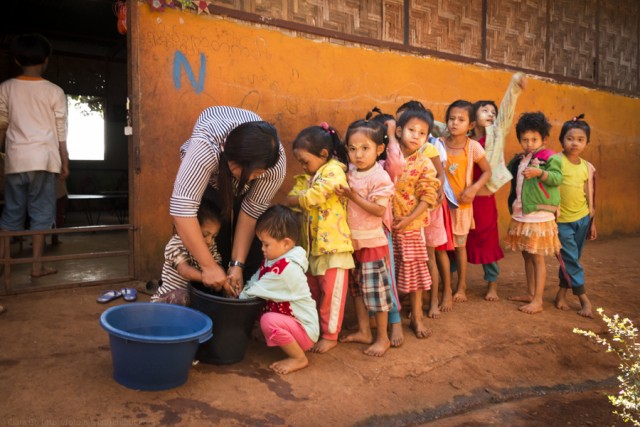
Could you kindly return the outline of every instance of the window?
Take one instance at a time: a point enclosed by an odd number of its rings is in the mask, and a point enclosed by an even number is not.
[[[88,96],[68,95],[68,127],[67,144],[70,160],[104,160],[105,153],[104,120],[104,102],[103,98]]]

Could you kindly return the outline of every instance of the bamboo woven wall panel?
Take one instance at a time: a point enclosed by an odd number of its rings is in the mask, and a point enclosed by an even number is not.
[[[482,0],[410,0],[409,45],[459,55],[471,58],[480,59],[482,55]]]
[[[390,42],[403,43],[404,39],[404,0],[383,0],[383,40]]]
[[[487,60],[501,64],[539,71],[545,71],[546,16],[546,0],[488,0],[487,11]]]
[[[559,75],[592,82],[595,81],[596,33],[597,0],[557,0],[551,2],[549,40],[549,61],[548,72]]]
[[[638,19],[640,15],[640,2],[636,0],[618,0],[614,1],[601,2],[600,14],[599,47],[599,83],[612,88],[633,91],[639,91],[638,54],[639,36]]]
[[[231,0],[215,0],[211,4],[260,15],[308,25],[351,35],[355,35],[380,40],[382,36],[382,0],[259,0],[253,1]]]

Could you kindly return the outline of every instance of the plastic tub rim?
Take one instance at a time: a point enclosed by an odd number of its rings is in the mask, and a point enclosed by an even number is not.
[[[104,311],[100,317],[100,324],[108,333],[120,338],[133,341],[148,343],[167,344],[188,342],[196,340],[200,343],[204,343],[213,337],[212,328],[213,324],[211,318],[197,310],[177,305],[169,305],[172,309],[188,311],[193,313],[202,318],[205,322],[205,326],[198,331],[187,334],[168,337],[156,336],[152,337],[148,335],[138,334],[127,332],[113,326],[107,321],[107,317],[114,311],[124,310],[128,307],[156,305],[165,305],[161,303],[139,302],[135,302],[111,307]]]
[[[260,298],[256,297],[244,298],[242,299],[226,297],[210,294],[202,291],[196,287],[195,288],[190,281],[189,286],[190,290],[198,295],[231,305],[244,305],[263,304],[264,300]]]

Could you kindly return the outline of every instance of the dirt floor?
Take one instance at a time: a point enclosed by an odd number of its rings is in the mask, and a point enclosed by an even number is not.
[[[108,334],[99,326],[99,316],[108,306],[125,302],[98,305],[95,300],[101,290],[114,287],[92,287],[0,297],[8,311],[0,316],[0,426],[154,425],[303,425],[372,425],[376,426],[431,425],[437,426],[530,425],[610,426],[623,424],[612,412],[605,394],[616,392],[617,358],[572,332],[574,326],[599,332],[606,330],[601,320],[580,318],[575,311],[559,311],[551,304],[557,289],[556,261],[548,257],[548,285],[545,294],[545,312],[531,316],[517,311],[518,304],[506,299],[525,290],[522,256],[509,253],[501,264],[500,302],[486,303],[480,267],[470,266],[470,298],[439,319],[428,321],[434,336],[425,340],[416,339],[405,324],[406,343],[400,348],[390,350],[382,359],[362,355],[363,344],[342,344],[325,355],[309,354],[309,368],[283,377],[269,371],[268,364],[282,357],[279,349],[268,349],[260,342],[251,342],[244,362],[223,367],[201,363],[192,368],[186,385],[161,392],[144,392],[127,389],[113,380]],[[640,325],[639,256],[640,236],[628,236],[588,242],[583,256],[591,301],[609,314],[620,313]],[[350,307],[346,324],[354,324]],[[577,299],[571,300],[577,310]]]

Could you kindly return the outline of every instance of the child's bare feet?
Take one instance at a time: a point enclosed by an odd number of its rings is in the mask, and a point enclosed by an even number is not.
[[[410,325],[415,334],[417,338],[421,339],[424,338],[428,338],[431,334],[432,333],[430,329],[425,325],[423,319],[419,318],[421,319],[412,319]]]
[[[404,342],[404,337],[401,323],[392,323],[390,330],[390,341],[391,347],[400,347]]]
[[[539,313],[543,311],[543,306],[542,302],[534,301],[530,302],[530,303],[523,306],[519,307],[519,310],[527,314],[535,314]]]
[[[390,347],[390,340],[382,340],[378,339],[369,347],[365,350],[363,352],[365,355],[377,357],[382,357]]]
[[[591,303],[586,294],[583,294],[579,296],[581,304],[581,310],[578,311],[578,314],[584,317],[592,318],[594,317]]]
[[[271,369],[280,374],[286,374],[305,368],[308,364],[308,360],[306,356],[302,358],[293,358],[289,357],[273,363],[270,366]]]
[[[311,348],[311,350],[309,351],[316,353],[323,353],[327,352],[333,348],[337,346],[338,342],[335,340],[330,340],[322,338]]]
[[[371,344],[373,341],[373,337],[371,331],[361,331],[359,330],[355,332],[344,336],[339,338],[339,342],[345,343],[349,343],[353,342],[358,343]]]
[[[466,291],[462,290],[459,289],[453,296],[453,301],[457,303],[467,302],[467,298]]]
[[[429,312],[428,310],[427,316],[432,319],[438,319],[441,317],[441,313],[438,307],[436,306],[432,307],[430,307]]]
[[[450,312],[453,310],[452,297],[450,294],[444,293],[442,299],[441,303],[439,308],[441,312]]]
[[[560,288],[557,293],[555,299],[555,305],[557,309],[562,310],[569,310],[570,306],[566,298],[567,290],[569,289],[564,288]]]
[[[499,300],[500,299],[497,293],[497,283],[495,282],[488,282],[487,291],[485,298],[486,301],[494,302]]]

